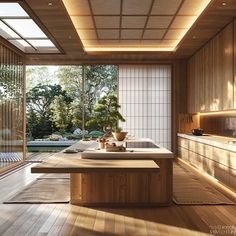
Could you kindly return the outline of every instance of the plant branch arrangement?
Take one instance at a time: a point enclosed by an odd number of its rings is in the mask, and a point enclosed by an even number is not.
[[[112,93],[110,93],[100,98],[94,109],[94,114],[91,118],[87,123],[87,125],[93,125],[94,123],[98,125],[107,135],[111,135],[111,131],[113,130],[118,129],[118,122],[120,121],[124,122],[125,121],[124,117],[120,114],[119,110],[120,106],[118,102],[117,96]]]

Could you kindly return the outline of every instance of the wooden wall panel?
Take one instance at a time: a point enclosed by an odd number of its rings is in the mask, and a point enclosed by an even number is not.
[[[227,26],[193,56],[189,59],[188,64],[188,112],[191,113],[201,112],[218,111],[229,110],[234,108],[234,37],[234,22],[232,22]]]
[[[233,102],[234,104],[233,106],[235,110],[236,108],[236,45],[235,47],[236,43],[236,20],[234,20],[234,38],[233,36],[234,40],[234,49],[233,47],[234,55],[234,67],[233,71],[234,81],[234,87],[233,85],[234,93],[234,98]]]
[[[209,68],[204,70],[204,75],[205,97],[205,111],[212,111],[213,109],[213,85],[214,87],[213,78],[213,43],[211,42],[209,42],[208,46],[203,48],[204,52],[205,64],[205,68]]]
[[[24,122],[24,72],[23,57],[12,50],[0,42],[0,162],[14,162],[23,160],[25,156],[24,149],[24,142],[25,138],[24,129],[25,131]]]
[[[177,133],[180,132],[179,129],[179,123],[181,122],[182,118],[183,117],[178,114],[186,114],[187,112],[187,64],[186,60],[176,60],[174,64],[173,62],[172,79],[172,148],[173,146],[172,151],[177,155],[178,150],[177,139]]]
[[[233,100],[234,94],[233,96],[234,90],[233,91],[234,83],[233,67],[234,59],[234,35],[233,37],[234,30],[233,25],[235,24],[231,23],[228,27],[227,26],[222,36],[222,40],[223,40],[222,44],[224,49],[222,52],[223,52],[222,59],[222,76],[223,80],[222,81],[222,107],[223,110],[233,109]]]

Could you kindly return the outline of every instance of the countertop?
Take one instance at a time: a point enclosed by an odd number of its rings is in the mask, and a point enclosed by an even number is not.
[[[108,172],[158,172],[160,168],[154,161],[150,160],[96,160],[96,161],[89,159],[79,159],[72,158],[68,159],[64,159],[59,162],[55,158],[48,162],[46,161],[35,166],[31,168],[31,173],[88,173],[103,172],[101,173]]]
[[[229,144],[228,141],[236,140],[236,138],[226,137],[222,136],[212,135],[206,134],[202,136],[197,136],[190,134],[184,134],[180,133],[176,135],[179,137],[180,137],[195,141],[209,145],[222,149],[233,152],[236,152],[236,144]]]
[[[154,144],[152,140],[150,139],[138,139],[134,140],[126,140],[124,141],[130,144],[133,143],[133,147],[128,147],[126,152],[108,152],[107,153],[105,149],[99,150],[97,150],[89,148],[83,152],[81,154],[82,159],[99,159],[103,158],[114,159],[143,159],[143,160],[147,159],[151,159],[170,158],[170,159],[174,158],[173,153],[166,149],[167,148],[159,147],[160,146],[146,148],[147,144],[149,143]],[[98,143],[96,142],[90,141],[91,145],[94,147],[98,147]],[[78,148],[78,145],[82,145],[82,143],[78,143],[71,146],[72,150],[74,148]],[[142,144],[142,143],[145,143],[144,148]]]
[[[164,148],[159,147],[153,148],[128,148],[128,152],[117,153],[109,152],[109,153],[104,150],[96,150],[98,147],[98,143],[95,141],[80,141],[67,148],[60,152],[53,155],[53,156],[39,164],[31,168],[32,173],[86,173],[95,170],[99,172],[104,171],[108,169],[114,171],[145,171],[159,171],[159,168],[153,160],[158,158],[173,159],[173,153]],[[82,152],[69,153],[64,151],[69,150],[75,151],[80,149]],[[151,141],[146,139],[144,142]],[[138,140],[139,143],[142,140]]]

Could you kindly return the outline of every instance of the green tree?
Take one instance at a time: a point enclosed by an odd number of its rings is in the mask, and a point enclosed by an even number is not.
[[[56,72],[55,74],[59,81],[59,83],[66,92],[72,97],[81,99],[82,95],[82,66],[61,66]]]
[[[101,130],[106,131],[107,126],[108,127],[113,128],[117,128],[118,126],[118,121],[120,120],[124,122],[125,120],[119,111],[120,105],[118,104],[118,100],[116,95],[112,94],[108,94],[100,98],[94,109],[94,113],[92,118],[87,122],[87,125],[92,125],[96,124],[100,129]]]
[[[51,114],[52,120],[55,124],[55,125],[59,130],[61,132],[70,131],[72,125],[71,120],[72,120],[71,109],[71,104],[70,106],[71,101],[67,100],[66,102],[65,97],[66,96],[58,95],[60,96],[55,96],[55,97],[51,105],[51,109],[52,115]]]
[[[56,126],[52,120],[52,110],[51,106],[56,96],[62,95],[67,103],[69,103],[73,100],[65,92],[60,85],[44,85],[40,84],[30,90],[26,95],[27,105],[27,118],[28,116],[27,124],[27,128],[28,132],[32,134],[33,137],[41,138],[46,135],[48,135],[57,130]]]
[[[99,98],[109,93],[115,93],[117,90],[117,66],[111,65],[94,65],[90,66],[85,66],[85,101],[86,107],[85,107],[87,111],[89,116],[91,116],[93,112],[94,106]]]

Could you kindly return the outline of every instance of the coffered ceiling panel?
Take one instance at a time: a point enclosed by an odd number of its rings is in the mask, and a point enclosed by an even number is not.
[[[147,18],[147,16],[123,16],[122,19],[122,28],[144,28]]]
[[[183,38],[183,37],[185,33],[185,29],[170,29],[170,31],[169,29],[167,33],[164,38],[165,39],[169,39],[176,40],[176,41],[182,38]]]
[[[179,7],[183,1],[181,0],[155,0],[152,8],[151,13],[153,15],[175,15]],[[190,0],[193,1],[199,1],[197,0]]]
[[[79,32],[79,36],[81,39],[82,40],[97,40],[97,38],[96,31],[94,30],[80,30]]]
[[[76,29],[94,29],[94,26],[92,18],[89,16],[71,16],[72,21]]]
[[[122,0],[90,0],[91,4],[91,6],[93,14],[98,15],[111,15],[115,14],[115,15],[120,13],[121,1]],[[76,1],[81,1],[79,0],[73,0]]]
[[[99,29],[98,31],[97,29],[98,37],[100,40],[107,39],[119,39],[119,30],[110,30],[106,29],[102,30]]]
[[[201,14],[202,10],[202,6],[203,8],[205,4],[205,0],[185,0],[182,5],[180,9],[178,14],[183,15],[196,15],[196,16],[200,14]]]
[[[167,29],[171,22],[173,18],[173,16],[150,16],[148,20],[146,28],[160,28]]]
[[[143,38],[146,39],[162,39],[166,31],[167,30],[152,30],[146,29],[148,30],[145,30]]]
[[[191,26],[195,21],[197,17],[198,16],[176,16],[174,19],[174,20],[170,26],[171,29],[187,29],[191,27]]]
[[[137,39],[137,40],[141,38],[142,32],[142,30],[121,30],[121,39]]]
[[[67,8],[71,15],[90,15],[91,13],[89,5],[88,0],[81,0],[77,1],[73,0],[66,0]]]
[[[96,28],[119,28],[120,24],[120,17],[116,16],[95,16],[94,18],[95,20]]]
[[[128,40],[137,40],[135,43],[137,51],[174,51],[184,36],[194,23],[199,16],[210,2],[211,0],[138,0],[86,0],[63,0],[64,4],[81,39],[85,50],[88,51],[129,51],[129,47],[133,52],[135,49]],[[77,14],[74,8],[78,8],[85,3],[85,11],[90,14],[85,16],[79,8]],[[120,40],[115,44],[100,42],[100,40]],[[97,46],[95,42],[91,48],[91,41],[88,45],[87,40],[97,40]],[[163,45],[162,40],[167,40]],[[168,45],[168,40],[173,40]],[[111,45],[115,45],[113,48]]]
[[[137,0],[123,0],[123,4],[122,13],[124,15],[148,15],[149,13],[150,7],[151,9],[151,4],[152,0],[147,0],[143,1]]]

